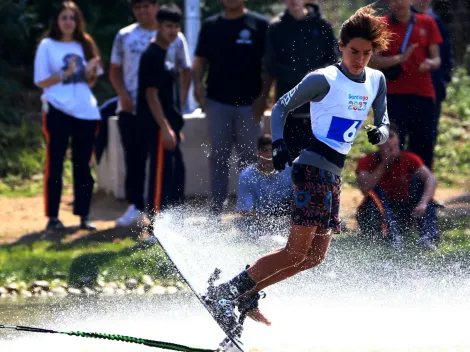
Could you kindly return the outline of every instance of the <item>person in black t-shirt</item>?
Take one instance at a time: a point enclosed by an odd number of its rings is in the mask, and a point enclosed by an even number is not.
[[[271,83],[264,79],[262,69],[262,58],[264,54],[265,36],[268,25],[268,19],[257,13],[247,10],[244,6],[244,0],[221,0],[224,7],[223,13],[210,17],[203,23],[199,36],[193,66],[196,99],[205,110],[211,142],[210,167],[210,185],[211,209],[213,214],[220,214],[223,204],[228,192],[229,160],[234,142],[239,157],[241,169],[256,161],[256,143],[261,131],[259,121],[266,107],[266,101]],[[206,69],[208,74],[205,87],[203,79]]]
[[[157,15],[157,20],[159,24],[159,31],[142,55],[140,60],[138,81],[137,114],[144,119],[146,128],[148,149],[150,157],[150,171],[147,202],[149,213],[152,216],[170,206],[181,204],[184,200],[185,169],[180,145],[182,137],[183,120],[176,68],[166,59],[168,46],[178,37],[182,15],[180,9],[174,4],[162,6]]]

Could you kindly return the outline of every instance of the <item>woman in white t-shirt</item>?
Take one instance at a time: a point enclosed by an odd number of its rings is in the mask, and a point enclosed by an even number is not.
[[[81,11],[73,1],[64,1],[58,11],[52,19],[50,27],[40,42],[36,53],[34,71],[34,83],[43,90],[42,98],[43,106],[43,131],[46,140],[47,148],[44,185],[45,205],[46,215],[49,219],[46,230],[61,230],[64,226],[58,217],[62,188],[63,162],[71,138],[74,186],[74,214],[81,217],[80,228],[94,231],[95,225],[88,219],[94,182],[89,165],[91,160],[96,132],[100,118],[99,108],[91,89],[102,72],[98,48],[90,35],[85,32],[85,25]]]

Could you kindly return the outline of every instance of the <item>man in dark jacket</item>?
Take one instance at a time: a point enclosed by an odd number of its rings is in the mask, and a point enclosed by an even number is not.
[[[436,114],[435,127],[434,144],[436,144],[438,132],[438,123],[441,112],[441,106],[446,97],[446,89],[448,84],[451,80],[454,63],[452,45],[449,33],[447,27],[440,17],[434,12],[431,6],[431,0],[414,0],[412,10],[415,12],[430,16],[435,20],[441,34],[443,41],[439,47],[441,60],[441,65],[439,69],[432,72],[432,79],[436,95]]]
[[[271,77],[276,80],[275,91],[275,99],[277,100],[299,83],[307,73],[329,65],[335,63],[338,57],[337,42],[330,24],[321,15],[320,8],[317,4],[307,3],[303,0],[283,0],[287,8],[284,12],[272,20],[267,32],[265,62],[266,70]],[[309,146],[312,137],[309,108],[309,104],[305,104],[290,113],[284,131],[284,137],[291,153],[293,158],[297,157],[301,150]]]

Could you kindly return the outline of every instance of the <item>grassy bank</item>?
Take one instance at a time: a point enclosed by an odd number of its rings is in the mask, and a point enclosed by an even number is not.
[[[158,245],[152,246],[139,243],[132,239],[128,238],[118,241],[108,242],[80,241],[65,243],[38,240],[28,244],[17,244],[0,246],[0,285],[15,282],[24,282],[29,283],[35,280],[41,280],[52,281],[56,279],[62,280],[74,287],[94,287],[98,281],[107,282],[121,282],[129,278],[140,280],[145,274],[155,281],[165,283],[174,282],[177,278],[172,266]]]

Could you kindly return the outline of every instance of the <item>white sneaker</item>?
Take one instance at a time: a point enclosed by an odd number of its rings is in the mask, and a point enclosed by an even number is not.
[[[141,219],[142,219],[142,213],[137,209],[136,209],[134,205],[130,205],[126,211],[121,217],[116,220],[116,226],[119,227],[124,227],[129,226],[135,224]]]
[[[417,245],[427,250],[437,250],[437,246],[434,244],[432,240],[426,237],[422,237],[417,241]]]

